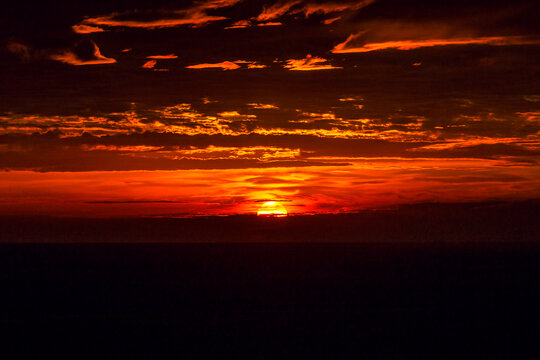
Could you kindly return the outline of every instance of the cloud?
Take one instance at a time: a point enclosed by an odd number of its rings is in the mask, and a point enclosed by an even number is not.
[[[26,45],[18,42],[9,42],[7,45],[7,49],[12,53],[18,55],[21,60],[25,62],[27,62],[31,59],[29,46]]]
[[[533,94],[531,95],[525,95],[524,98],[526,101],[531,102],[540,102],[540,94]]]
[[[260,23],[256,25],[258,26],[279,26],[284,25],[280,22],[264,22],[266,23]]]
[[[229,120],[244,121],[251,121],[256,120],[256,116],[255,115],[247,114],[241,114],[237,111],[226,111],[224,112],[218,113],[217,115],[221,117]]]
[[[331,165],[290,168],[273,166],[273,162],[251,168],[216,166],[256,163],[247,161],[208,161],[217,167],[202,170],[152,171],[99,171],[79,172],[99,158],[87,159],[81,165],[69,158],[66,167],[79,165],[74,172],[46,172],[14,171],[4,172],[0,184],[0,193],[6,194],[0,213],[11,215],[21,213],[73,216],[152,216],[185,212],[192,214],[254,213],[260,205],[260,201],[270,199],[285,202],[290,213],[301,207],[303,212],[346,212],[364,208],[371,209],[404,203],[443,202],[456,202],[539,197],[540,190],[534,168],[525,166],[507,167],[504,162],[491,160],[424,160],[390,159],[354,162],[347,166]],[[122,157],[115,162],[97,163],[100,167],[111,168],[121,164]],[[126,156],[127,165],[121,168],[128,169],[137,163]],[[185,161],[183,166],[202,163]],[[276,163],[294,165],[294,161]],[[50,162],[60,169],[60,164]]]
[[[225,71],[228,70],[236,70],[241,68],[245,66],[244,68],[252,69],[256,69],[265,68],[267,65],[257,63],[256,61],[240,60],[234,61],[226,61],[218,63],[205,63],[187,66],[186,68],[193,69],[217,68],[220,68]]]
[[[154,69],[154,71],[168,71],[168,69],[155,69],[155,65],[157,64],[157,60],[167,60],[176,59],[179,57],[174,54],[168,54],[166,55],[152,55],[145,57],[148,59],[153,59],[146,62],[142,65],[143,68],[152,69]]]
[[[202,1],[196,2],[190,7],[186,9],[176,10],[136,11],[129,11],[120,13],[116,12],[107,15],[94,17],[89,17],[83,20],[80,25],[85,25],[107,27],[117,27],[140,28],[152,29],[185,25],[198,26],[202,26],[210,22],[228,19],[223,16],[208,15],[208,11],[218,9],[235,5],[242,0],[212,0],[210,1]]]
[[[112,58],[108,58],[102,55],[97,45],[93,41],[89,40],[78,43],[73,50],[69,50],[49,56],[53,60],[60,61],[68,64],[77,66],[86,65],[107,64],[116,63],[116,60]]]
[[[340,69],[343,67],[335,67],[327,63],[327,59],[316,57],[312,57],[309,53],[305,59],[292,59],[286,60],[286,65],[283,66],[289,70],[298,71],[306,71],[321,70]]]
[[[248,103],[247,105],[253,108],[258,109],[278,109],[280,108],[276,106],[271,104],[253,103]]]
[[[157,62],[158,61],[152,60],[146,62],[141,66],[144,68],[150,69],[154,68]]]
[[[83,24],[77,24],[72,26],[73,31],[76,33],[82,34],[86,34],[100,32],[104,32],[105,30],[101,28],[94,26],[87,25]]]
[[[346,40],[333,47],[332,53],[362,53],[388,49],[407,50],[430,47],[444,46],[483,45],[495,46],[526,45],[540,44],[540,37],[514,34],[491,34],[486,37],[486,31],[478,28],[476,24],[470,20],[466,19],[459,22],[448,20],[437,21],[412,21],[408,22],[397,20],[374,20],[363,23],[361,30],[354,34],[349,35]]]
[[[241,60],[238,60],[234,61],[235,64],[244,65],[249,69],[255,69],[266,68],[267,66],[263,64],[261,64],[255,61]]]
[[[341,16],[336,17],[323,20],[323,23],[327,25],[331,24],[341,19]]]
[[[532,39],[521,36],[509,36],[505,37],[501,36],[489,37],[465,38],[432,39],[418,40],[411,40],[391,41],[379,43],[372,43],[358,44],[356,41],[360,35],[350,35],[345,42],[336,45],[332,51],[334,53],[360,53],[367,52],[390,49],[405,50],[410,50],[427,47],[455,45],[485,45],[498,46],[519,45],[540,44],[540,39]]]
[[[298,4],[302,2],[302,0],[287,0],[283,1],[279,1],[272,5],[263,7],[263,11],[256,18],[257,21],[266,21],[275,19],[287,13],[293,7]]]
[[[339,1],[318,3],[309,1],[297,0],[287,0],[283,1],[279,1],[269,6],[264,6],[262,11],[256,18],[257,21],[264,21],[273,20],[287,14],[291,15],[294,14],[303,13],[306,18],[314,14],[324,14],[340,12],[350,10],[358,10],[376,1],[377,0],[368,0],[347,2]],[[325,23],[328,24],[340,18],[336,17]]]
[[[165,55],[155,55],[147,56],[148,59],[177,59],[178,57],[177,55],[173,54],[169,54]]]
[[[347,97],[339,98],[339,101],[342,102],[353,102],[362,101],[364,100],[363,97],[359,96],[349,96]]]
[[[336,12],[340,12],[348,10],[357,10],[367,6],[375,2],[377,0],[362,0],[364,1],[344,2],[336,2],[318,3],[314,3],[310,2],[305,4],[303,8],[303,11],[306,17],[316,13],[320,13],[325,14]],[[334,21],[339,18],[333,18]]]
[[[225,27],[225,29],[229,29],[244,28],[248,27],[252,25],[250,21],[248,20],[240,20],[227,27]]]
[[[250,62],[252,63],[247,64],[247,68],[250,69],[255,69],[266,68],[267,66],[263,64],[259,64],[255,62]]]
[[[225,62],[215,63],[205,63],[187,66],[186,67],[186,68],[191,69],[197,69],[216,68],[220,68],[224,71],[231,70],[235,70],[240,68],[241,66],[233,62],[229,61],[223,61]]]

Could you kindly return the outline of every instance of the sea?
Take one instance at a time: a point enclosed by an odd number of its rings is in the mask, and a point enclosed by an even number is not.
[[[540,354],[540,244],[532,242],[470,243],[361,242],[231,243],[38,243],[0,244],[0,299],[1,349],[2,359],[76,357],[117,358],[238,359],[409,359],[538,359]]]

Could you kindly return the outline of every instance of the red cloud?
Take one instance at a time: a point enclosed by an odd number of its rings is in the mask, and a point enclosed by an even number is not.
[[[155,55],[147,56],[148,59],[176,59],[179,57],[174,54],[169,54],[167,55]]]
[[[233,62],[229,61],[223,61],[225,62],[217,63],[205,63],[188,66],[185,68],[194,69],[217,68],[220,68],[225,71],[228,70],[235,70],[240,68],[241,67],[237,64]]]
[[[357,10],[371,4],[377,0],[364,0],[362,1],[358,1],[351,3],[336,2],[320,3],[308,3],[304,5],[303,11],[306,17],[312,14],[317,13],[321,13],[326,14],[334,12],[339,12],[349,10]]]
[[[148,61],[142,65],[143,68],[152,69],[156,64],[157,63],[156,60],[152,60]]]
[[[517,45],[540,44],[540,39],[529,38],[522,36],[504,36],[482,37],[437,38],[433,39],[398,40],[378,42],[366,42],[361,39],[365,32],[350,35],[343,43],[336,45],[332,51],[334,53],[358,53],[389,49],[405,50],[409,50],[426,47],[453,45],[462,45],[481,44],[494,46]]]
[[[277,26],[284,25],[280,22],[267,22],[265,23],[260,23],[256,25],[258,26]]]
[[[72,65],[80,66],[81,65],[88,65],[105,64],[116,63],[116,60],[112,58],[108,58],[102,55],[97,45],[94,42],[90,41],[88,42],[79,44],[74,50],[67,50],[63,52],[58,54],[54,54],[50,56],[51,59],[63,62]]]
[[[234,23],[230,26],[225,28],[226,29],[245,28],[251,26],[251,25],[250,21],[246,20],[241,20]]]
[[[146,28],[150,29],[185,25],[200,26],[210,22],[227,19],[227,17],[210,15],[207,12],[208,10],[217,9],[234,5],[242,0],[216,0],[212,1],[198,2],[188,9],[169,11],[157,11],[144,13],[133,11],[118,13],[117,12],[102,16],[85,18],[80,25],[84,26],[89,25],[112,27]],[[142,20],[132,15],[146,15],[150,18]]]
[[[284,0],[286,1],[280,1],[276,3],[271,6],[264,6],[262,13],[257,16],[256,21],[266,21],[274,19],[286,14],[292,7],[302,2],[301,0],[294,0],[290,1]]]
[[[327,59],[317,57],[313,57],[308,54],[305,59],[290,59],[286,61],[288,63],[284,67],[290,70],[301,71],[326,70],[333,69],[341,69],[341,67],[335,67],[327,63]]]
[[[84,34],[99,32],[103,32],[105,31],[101,28],[93,26],[81,24],[75,24],[77,25],[73,25],[72,28],[75,33]]]
[[[314,3],[308,2],[301,5],[304,1],[300,0],[287,0],[283,1],[280,1],[271,6],[265,6],[262,12],[256,18],[257,21],[266,21],[275,19],[287,14],[304,13],[305,17],[309,16],[316,13],[328,14],[329,13],[340,12],[348,10],[357,10],[366,6],[376,1],[377,0],[366,0],[351,2],[338,2]],[[337,17],[332,20],[337,20]]]
[[[252,69],[256,69],[265,68],[267,65],[257,63],[256,61],[237,60],[235,61],[226,61],[218,63],[208,63],[198,64],[185,67],[188,68],[193,69],[216,68],[220,68],[225,71],[226,70],[235,70],[241,68],[242,65],[244,65],[244,68]]]

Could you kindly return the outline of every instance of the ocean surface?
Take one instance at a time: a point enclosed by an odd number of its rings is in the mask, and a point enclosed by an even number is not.
[[[12,359],[31,354],[46,358],[57,355],[81,355],[104,358],[137,355],[145,357],[286,359],[323,358],[393,359],[410,358],[452,359],[537,358],[540,344],[540,245],[531,243],[472,244],[375,243],[274,243],[260,244],[203,243],[195,244],[0,244],[0,320],[3,331],[1,352]]]

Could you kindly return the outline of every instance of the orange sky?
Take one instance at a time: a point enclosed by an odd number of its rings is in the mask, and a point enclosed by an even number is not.
[[[530,1],[454,2],[371,0],[360,1],[290,0],[206,0],[150,3],[136,0],[129,2],[71,4],[42,1],[31,7],[15,4],[7,10],[0,52],[0,66],[3,70],[0,104],[0,215],[115,216],[187,216],[255,213],[263,201],[281,200],[291,214],[348,212],[414,203],[533,199],[540,197],[540,36],[534,11],[538,5]]]
[[[45,172],[12,171],[2,174],[0,189],[4,195],[0,203],[0,214],[5,215],[26,214],[43,215],[105,217],[113,216],[168,216],[217,215],[254,213],[265,200],[280,200],[291,214],[348,212],[357,210],[386,208],[393,205],[426,202],[454,202],[525,199],[540,196],[539,168],[529,166],[511,166],[504,160],[485,161],[471,160],[382,160],[355,161],[351,166],[325,167],[205,170],[81,172]]]

